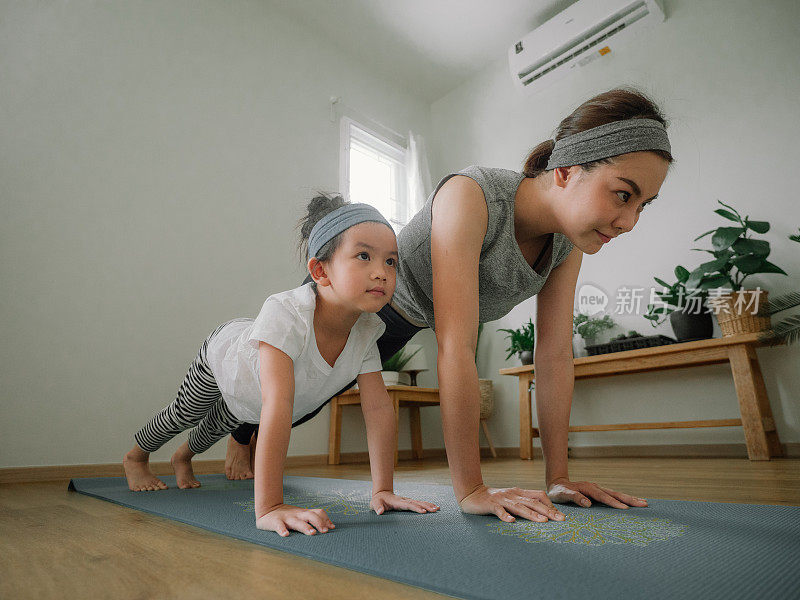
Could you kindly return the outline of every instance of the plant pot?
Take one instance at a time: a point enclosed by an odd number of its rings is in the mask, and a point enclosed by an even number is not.
[[[713,334],[713,322],[711,314],[705,312],[698,314],[694,314],[683,311],[675,311],[669,314],[670,323],[677,341],[681,342],[711,338]]]
[[[573,334],[573,358],[584,357],[589,354],[585,347],[590,344],[579,334]]]
[[[771,326],[770,318],[767,312],[768,294],[767,290],[741,290],[741,291],[708,299],[709,306],[716,310],[716,315],[723,337],[728,337],[748,333],[756,333],[768,330]],[[753,308],[756,304],[757,299],[758,312],[753,315]]]
[[[577,334],[573,334],[572,346],[573,350],[573,358],[577,358],[583,356],[584,348],[583,339]]]
[[[387,371],[381,371],[381,374],[384,381],[385,385],[410,385],[410,376],[407,372]]]
[[[489,379],[479,379],[480,395],[480,418],[481,420],[489,418],[492,415],[494,402],[493,389],[493,382]]]
[[[529,365],[533,363],[533,351],[519,351],[518,355],[523,365]]]

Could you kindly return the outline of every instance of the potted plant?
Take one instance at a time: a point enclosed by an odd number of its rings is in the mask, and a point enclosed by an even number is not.
[[[579,312],[573,316],[573,334],[580,335],[584,342],[584,346],[590,346],[595,344],[597,335],[602,331],[610,329],[614,327],[615,323],[609,315],[605,315],[602,317],[595,317]]]
[[[410,385],[411,382],[409,373],[400,373],[413,356],[417,354],[421,348],[417,348],[414,352],[409,353],[405,348],[401,349],[382,363],[382,370],[381,374],[386,385]]]
[[[775,325],[760,338],[771,344],[785,343],[790,344],[800,342],[800,313],[791,315]],[[768,311],[770,316],[796,307],[800,306],[800,291],[794,291],[773,299],[770,303]],[[800,228],[798,234],[788,236],[790,240],[800,243]]]
[[[772,345],[783,343],[791,344],[800,342],[800,312],[789,316],[763,333],[760,339]],[[800,292],[791,292],[774,299],[770,302],[768,312],[769,316],[800,306]]]
[[[640,338],[644,337],[639,332],[631,330],[627,334],[623,333],[611,338],[610,342],[619,341],[629,339],[633,339]]]
[[[714,309],[724,337],[740,333],[761,331],[769,328],[769,317],[767,313],[768,294],[765,289],[744,289],[744,282],[750,276],[756,274],[778,273],[786,275],[785,271],[767,260],[770,253],[769,241],[752,238],[750,232],[763,234],[770,230],[769,222],[749,220],[749,216],[742,217],[733,207],[718,201],[724,208],[713,211],[738,225],[731,227],[719,227],[697,236],[696,241],[710,234],[713,249],[694,249],[712,254],[715,259],[702,264],[691,272],[685,283],[686,289],[716,290],[717,294],[708,300],[709,305]],[[759,307],[757,311],[746,312],[751,307]]]
[[[679,342],[711,338],[713,333],[713,322],[710,312],[706,311],[704,306],[708,297],[707,290],[697,289],[687,290],[685,283],[689,278],[690,272],[682,266],[678,265],[674,271],[677,280],[672,285],[654,276],[654,280],[665,289],[656,293],[663,306],[648,304],[647,312],[644,316],[654,328],[662,323],[668,316],[675,336]]]
[[[529,318],[529,322],[518,329],[497,329],[507,333],[506,339],[509,339],[509,346],[506,350],[508,353],[506,360],[517,353],[523,365],[533,364],[533,353],[535,340],[534,331],[534,325]]]

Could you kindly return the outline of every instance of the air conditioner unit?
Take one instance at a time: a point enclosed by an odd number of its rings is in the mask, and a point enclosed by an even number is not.
[[[526,90],[538,90],[565,76],[576,68],[581,67],[604,55],[633,32],[645,29],[664,20],[664,13],[657,0],[579,0],[528,34],[509,49],[509,63],[512,76],[517,86]]]

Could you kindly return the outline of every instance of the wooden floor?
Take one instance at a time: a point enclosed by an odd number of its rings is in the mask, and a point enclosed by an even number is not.
[[[0,598],[193,598],[256,598],[395,599],[446,598],[437,594],[254,545],[67,491],[67,481],[0,485]],[[578,458],[569,460],[572,479],[586,479],[642,497],[762,504],[800,505],[800,459],[776,459],[766,462],[752,462],[745,459]],[[543,463],[506,459],[484,460],[484,479],[488,485],[515,485],[537,489],[543,485]],[[428,459],[400,462],[395,481],[450,483],[445,461]],[[286,474],[369,480],[367,464],[288,468]]]

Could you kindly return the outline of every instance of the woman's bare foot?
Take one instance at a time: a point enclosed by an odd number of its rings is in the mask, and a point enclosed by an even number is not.
[[[251,460],[251,446],[239,444],[232,436],[228,437],[225,465],[225,469],[226,477],[230,480],[238,480],[251,479],[254,477]]]
[[[191,460],[194,454],[188,447],[188,443],[185,443],[177,449],[171,459],[171,463],[175,473],[177,486],[181,489],[199,488],[201,484],[194,476]]]
[[[149,454],[136,445],[133,449],[126,454],[123,460],[123,466],[130,491],[154,491],[167,489],[168,486],[155,475],[151,470],[149,464]]]

